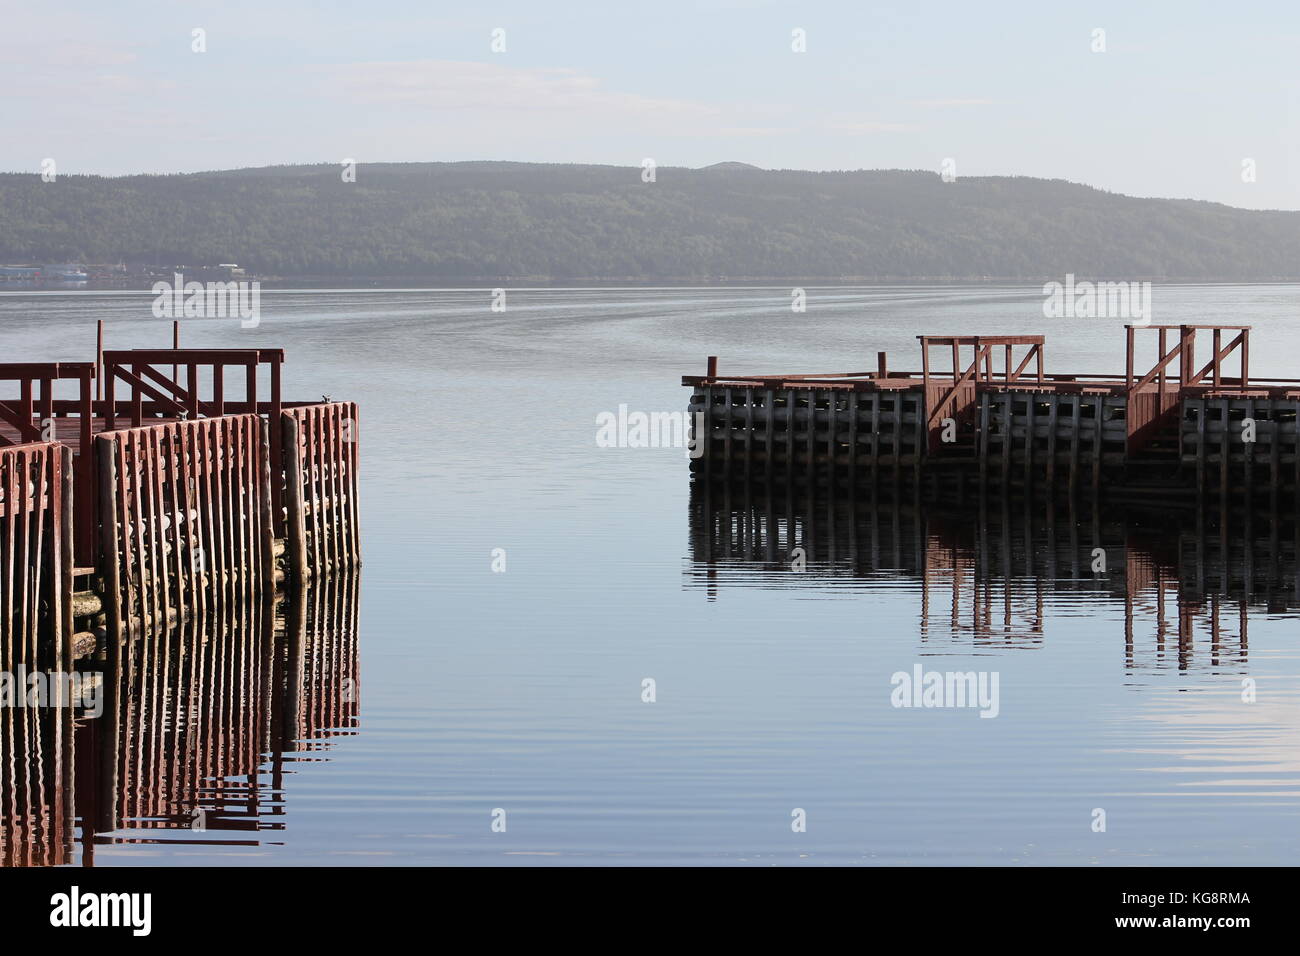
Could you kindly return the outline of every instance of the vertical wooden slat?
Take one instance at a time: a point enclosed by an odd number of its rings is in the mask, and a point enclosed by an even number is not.
[[[207,419],[196,425],[194,432],[195,445],[200,460],[196,483],[197,508],[200,512],[200,527],[203,537],[200,563],[205,594],[210,595],[214,604],[220,604],[221,588],[221,566],[217,541],[218,528],[214,511],[214,477],[216,466],[213,448],[217,419]]]
[[[60,505],[55,518],[59,525],[57,558],[59,570],[55,587],[55,600],[51,611],[58,619],[56,673],[71,673],[73,669],[73,616],[70,597],[72,586],[75,547],[73,509],[74,469],[71,450],[63,446],[56,446],[59,471]],[[60,849],[71,850],[71,834],[75,819],[74,780],[74,715],[71,700],[61,700],[62,706],[54,716],[58,722],[57,757],[55,772],[59,802],[55,809],[60,828],[67,833],[66,846],[61,845]],[[84,452],[88,458],[90,451],[87,447]]]
[[[18,475],[20,460],[18,451],[4,451],[3,487],[6,509],[6,520],[3,532],[4,571],[3,576],[3,627],[6,653],[12,653],[15,636],[14,630],[17,613],[18,595],[22,585],[22,570],[16,556],[18,517]]]
[[[105,580],[105,604],[107,641],[114,645],[122,639],[124,629],[122,607],[122,555],[118,488],[119,484],[117,442],[113,436],[101,435],[95,440],[99,450],[100,475],[99,494],[101,505],[101,520],[102,526],[100,568]]]
[[[322,500],[322,484],[320,416],[318,407],[313,406],[308,410],[306,456],[308,515],[308,526],[313,575],[318,578],[327,573],[321,518]],[[730,390],[728,390],[728,435],[732,432],[730,405]]]
[[[45,528],[51,509],[49,497],[53,482],[49,467],[52,457],[53,446],[48,445],[32,452],[31,473],[33,478],[32,517],[32,548],[31,553],[32,569],[30,622],[31,634],[31,660],[42,661],[41,631],[43,592],[55,564],[47,547]]]
[[[211,448],[213,456],[213,469],[211,475],[211,507],[214,513],[214,538],[213,542],[217,593],[221,596],[223,609],[232,605],[233,593],[232,569],[230,564],[228,523],[228,486],[227,475],[229,460],[227,441],[229,426],[229,417],[212,420]]]
[[[173,612],[173,603],[171,593],[172,575],[169,571],[167,550],[168,536],[163,525],[166,518],[163,500],[165,481],[166,463],[163,457],[161,434],[168,426],[162,426],[148,429],[145,436],[145,443],[149,461],[149,469],[153,479],[150,488],[150,519],[156,544],[155,589],[158,593],[160,609],[159,629],[165,629]],[[176,607],[175,611],[179,620],[180,610]]]
[[[307,557],[305,535],[305,511],[303,466],[301,456],[301,423],[297,415],[287,414],[282,417],[284,436],[287,508],[286,547],[295,582],[301,586],[308,580]]]
[[[345,440],[345,418],[349,407],[339,403],[334,408],[333,464],[335,476],[335,514],[333,526],[341,568],[352,567],[353,560],[350,544],[349,516],[352,496],[346,493],[346,460],[348,449]],[[750,390],[751,406],[755,394],[755,390]]]
[[[342,488],[347,495],[347,556],[348,566],[355,567],[361,563],[361,537],[359,512],[357,508],[357,495],[359,491],[357,469],[357,431],[359,427],[355,403],[347,402],[347,440],[343,445],[342,460],[347,469],[347,479]],[[768,426],[767,433],[767,468],[771,471],[772,447],[772,389],[767,389]]]
[[[314,432],[316,442],[315,447],[314,463],[317,479],[315,485],[317,501],[313,516],[315,522],[314,536],[319,542],[321,569],[323,574],[330,574],[333,570],[332,538],[329,532],[327,514],[329,491],[328,443],[327,438],[328,418],[327,407],[317,405],[312,414],[316,424]]]
[[[275,524],[273,516],[273,502],[277,501],[272,475],[278,465],[278,457],[272,454],[270,433],[280,430],[280,419],[277,414],[265,418],[259,417],[257,421],[261,454],[259,480],[263,493],[259,496],[260,516],[260,545],[262,565],[260,580],[269,591],[274,589],[276,571],[274,555]]]
[[[334,518],[336,502],[334,498],[333,463],[332,406],[321,406],[318,411],[319,428],[317,449],[321,478],[321,489],[320,510],[318,514],[318,534],[321,539],[326,571],[332,574],[338,567]]]
[[[230,465],[231,522],[228,527],[231,537],[232,566],[237,575],[235,598],[235,608],[242,608],[250,597],[248,590],[251,557],[246,537],[247,505],[244,490],[247,459],[243,439],[244,419],[235,418],[228,420],[230,436],[226,444],[232,457]]]
[[[19,511],[17,526],[17,534],[21,544],[15,558],[22,570],[21,577],[23,588],[17,627],[18,642],[25,654],[29,641],[29,601],[25,598],[29,594],[31,573],[30,552],[30,542],[31,498],[30,475],[31,471],[30,452],[27,447],[20,447],[17,452],[18,474],[18,496],[16,500]]]

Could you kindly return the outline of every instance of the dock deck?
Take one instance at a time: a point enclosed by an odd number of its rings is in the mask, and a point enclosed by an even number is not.
[[[1126,326],[1127,363],[1123,373],[1047,373],[1045,336],[920,336],[921,370],[896,372],[879,352],[875,371],[720,375],[716,357],[710,357],[706,374],[681,379],[693,392],[690,405],[704,448],[691,467],[702,480],[741,474],[773,481],[862,483],[945,480],[1023,492],[1135,489],[1176,494],[1268,496],[1272,504],[1300,502],[1300,471],[1296,424],[1300,401],[1300,379],[1252,379],[1249,369],[1250,326],[1185,325],[1177,326]],[[1157,349],[1154,365],[1140,369],[1136,358],[1138,335],[1152,335]],[[1197,365],[1197,336],[1211,340],[1208,361]]]

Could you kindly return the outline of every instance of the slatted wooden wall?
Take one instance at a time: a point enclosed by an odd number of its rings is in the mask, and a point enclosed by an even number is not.
[[[64,594],[71,572],[71,451],[58,443],[34,443],[0,449],[0,640],[6,657],[15,653],[30,667],[48,668],[61,662],[68,649],[61,642],[70,623],[66,618],[67,603]]]
[[[287,551],[295,578],[300,582],[361,564],[357,491],[358,471],[357,405],[345,402],[295,407],[282,412]]]
[[[97,438],[100,478],[103,561],[111,629],[117,634],[137,623],[146,629],[256,598],[274,586],[271,506],[265,471],[264,435],[259,415],[248,414],[167,423],[104,433]]]
[[[913,470],[923,456],[925,441],[922,389],[859,390],[847,387],[811,387],[770,389],[720,385],[697,387],[688,406],[693,424],[697,415],[703,415],[703,435],[694,439],[703,442],[703,455],[691,462],[692,470],[717,475],[730,472],[774,480],[804,480],[829,467],[846,469],[852,476],[873,474],[881,468]]]

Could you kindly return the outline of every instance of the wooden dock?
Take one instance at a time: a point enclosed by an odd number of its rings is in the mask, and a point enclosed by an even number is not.
[[[9,661],[20,644],[51,666],[70,661],[78,644],[168,626],[272,594],[288,580],[299,584],[360,565],[357,409],[351,402],[288,402],[281,397],[281,349],[181,349],[100,351],[94,363],[0,363],[0,649]]]
[[[921,370],[892,371],[882,351],[873,372],[720,375],[715,357],[709,357],[707,374],[681,379],[691,390],[692,422],[702,422],[703,453],[691,465],[697,480],[755,480],[779,483],[836,485],[843,488],[925,486],[935,493],[964,496],[968,491],[1187,501],[1189,505],[1240,500],[1277,509],[1300,505],[1300,456],[1297,452],[1297,413],[1300,409],[1300,380],[1262,380],[1249,375],[1250,326],[1126,326],[1127,368],[1116,374],[1059,374],[1046,372],[1044,335],[919,336]],[[1139,337],[1156,347],[1154,363],[1142,368],[1137,361]],[[1208,362],[1198,365],[1197,341],[1209,345]]]

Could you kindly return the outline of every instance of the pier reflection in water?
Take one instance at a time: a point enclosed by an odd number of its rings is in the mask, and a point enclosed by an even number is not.
[[[81,662],[82,670],[103,672],[102,712],[97,718],[87,709],[4,711],[0,796],[4,809],[0,834],[4,865],[94,864],[97,853],[123,863],[143,844],[249,847],[276,841],[265,834],[284,830],[286,777],[295,761],[320,760],[335,738],[356,733],[360,691],[357,636],[358,576],[350,571],[293,595],[275,606],[260,602],[228,608],[215,619],[187,621],[168,630],[132,636],[120,654]]]
[[[1297,527],[1293,519],[1235,511],[1206,517],[1182,512],[1081,507],[1000,498],[943,506],[907,497],[902,503],[783,487],[693,485],[691,489],[689,586],[706,588],[712,599],[725,587],[822,590],[868,588],[892,580],[916,587],[919,653],[939,635],[976,644],[1032,648],[1049,639],[1044,603],[1050,598],[1090,615],[1101,601],[1122,608],[1124,665],[1127,670],[1203,669],[1211,673],[1245,673],[1249,652],[1249,624],[1252,613],[1285,613],[1300,606],[1298,598]]]

